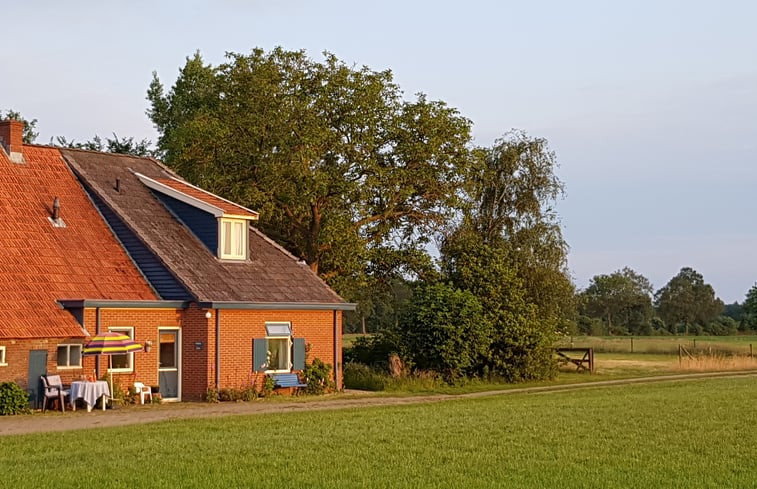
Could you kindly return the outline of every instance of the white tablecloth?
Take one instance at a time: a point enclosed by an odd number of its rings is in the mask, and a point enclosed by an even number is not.
[[[82,398],[87,405],[88,410],[91,410],[98,398],[104,395],[110,397],[110,392],[108,382],[104,381],[86,382],[88,381],[75,381],[71,383],[70,394],[70,401],[72,405],[75,405],[76,399]]]

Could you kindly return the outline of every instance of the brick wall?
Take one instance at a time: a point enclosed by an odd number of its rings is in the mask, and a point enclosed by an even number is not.
[[[202,400],[209,386],[215,386],[216,367],[215,332],[216,311],[211,311],[211,318],[205,318],[206,311],[194,305],[185,310],[163,309],[101,309],[100,332],[105,332],[110,327],[133,327],[135,341],[143,344],[149,339],[153,344],[150,352],[138,352],[134,354],[134,370],[128,373],[114,373],[114,381],[126,388],[137,381],[150,385],[158,385],[159,342],[158,331],[160,327],[179,327],[181,332],[181,384],[182,400]],[[259,388],[262,382],[262,375],[252,373],[252,344],[254,338],[265,338],[265,322],[290,322],[295,338],[303,338],[311,347],[307,361],[318,358],[334,366],[333,311],[285,311],[221,310],[221,354],[220,387],[243,387],[254,383]],[[100,363],[99,376],[107,374],[108,356],[84,356],[80,368],[57,368],[57,346],[63,343],[85,343],[85,338],[52,338],[28,340],[0,340],[0,346],[6,346],[6,366],[0,366],[0,381],[14,381],[27,388],[29,350],[47,350],[47,373],[60,375],[65,384],[85,376],[95,375],[96,363]],[[85,309],[84,314],[84,327],[93,335],[97,333],[95,309]],[[337,340],[337,366],[341,380],[341,343],[342,323],[341,312],[337,312],[338,331]]]
[[[129,373],[114,373],[113,378],[125,389],[136,381],[142,382],[147,385],[158,385],[158,365],[159,361],[158,332],[158,327],[181,327],[182,311],[174,309],[101,309],[101,323],[100,332],[106,332],[111,327],[133,327],[134,341],[143,344],[149,339],[153,344],[150,352],[142,351],[134,354],[134,370]],[[86,309],[85,314],[85,327],[92,335],[96,334],[96,315],[94,309]],[[108,366],[108,356],[98,356],[94,357],[100,362],[100,376],[106,375]]]
[[[311,346],[307,361],[318,358],[334,367],[333,311],[269,311],[247,310],[224,310],[220,310],[221,318],[221,364],[220,387],[243,387],[254,383],[258,389],[262,382],[262,375],[252,373],[253,338],[265,338],[265,322],[291,322],[294,338],[305,338],[305,342]],[[341,312],[337,312],[338,325],[337,366],[341,371]]]

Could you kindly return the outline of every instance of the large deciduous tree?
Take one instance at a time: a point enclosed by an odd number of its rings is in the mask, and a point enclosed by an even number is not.
[[[623,329],[634,334],[643,334],[645,326],[649,325],[653,315],[652,298],[653,288],[648,279],[630,268],[626,267],[607,275],[598,275],[593,277],[588,287],[581,293],[582,301],[582,312],[588,316],[602,319],[606,323],[608,331]]]
[[[493,147],[478,149],[466,191],[466,203],[459,223],[448,232],[441,248],[442,272],[458,288],[472,291],[482,302],[493,331],[489,357],[483,367],[512,381],[548,377],[554,373],[551,357],[551,347],[556,333],[565,322],[574,315],[574,290],[566,268],[567,246],[562,238],[557,215],[552,207],[564,189],[554,172],[557,165],[555,156],[544,139],[530,137],[520,131],[512,131],[497,141]]]
[[[164,151],[166,163],[191,182],[262,212],[259,225],[343,293],[372,271],[403,268],[427,270],[431,260],[419,251],[457,205],[466,168],[469,163],[470,122],[454,109],[420,95],[408,101],[393,80],[391,72],[350,67],[327,52],[321,62],[311,59],[303,52],[277,49],[267,52],[257,48],[249,54],[228,54],[226,62],[217,66],[206,65],[198,53],[187,60],[174,84],[167,92],[156,75],[148,89],[149,114],[159,133],[159,148]]]
[[[670,328],[675,328],[680,324],[684,324],[686,333],[688,336],[690,326],[697,324],[703,326],[717,317],[723,311],[724,305],[722,301],[715,296],[715,292],[712,286],[704,282],[702,275],[691,268],[685,267],[663,287],[655,293],[655,304],[658,314]]]

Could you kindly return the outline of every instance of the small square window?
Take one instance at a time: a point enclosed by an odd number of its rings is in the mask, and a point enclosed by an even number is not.
[[[110,365],[113,372],[133,372],[133,365],[134,353],[127,353],[125,354],[120,354],[110,355]],[[133,340],[134,336],[134,327],[109,327],[108,331],[124,334]]]
[[[57,364],[58,368],[81,368],[82,348],[82,344],[60,344],[57,348]]]

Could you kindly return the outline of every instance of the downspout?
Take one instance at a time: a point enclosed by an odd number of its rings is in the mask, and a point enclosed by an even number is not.
[[[221,365],[220,367],[221,357],[220,320],[221,312],[219,309],[215,309],[215,351],[216,357],[215,382],[215,386],[216,390],[220,390],[220,373]]]
[[[339,345],[338,325],[338,321],[337,310],[333,310],[333,333],[334,369],[334,380],[337,390],[341,390],[340,378],[339,351],[338,349]]]
[[[96,316],[96,335],[99,335],[101,331],[101,311],[99,307],[95,308]],[[100,358],[101,354],[96,356],[95,374],[95,378],[98,379],[100,378]]]

